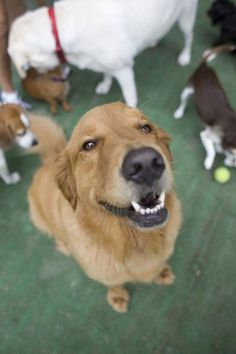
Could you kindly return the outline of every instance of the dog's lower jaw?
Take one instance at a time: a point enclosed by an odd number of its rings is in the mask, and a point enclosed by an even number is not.
[[[151,229],[163,226],[168,218],[168,210],[164,207],[165,203],[165,193],[163,192],[159,195],[155,195],[149,192],[145,197],[138,202],[132,201],[128,207],[118,207],[109,203],[104,201],[100,201],[99,204],[104,207],[106,211],[118,218],[124,219],[124,222],[126,222],[133,226],[145,231],[145,229]]]

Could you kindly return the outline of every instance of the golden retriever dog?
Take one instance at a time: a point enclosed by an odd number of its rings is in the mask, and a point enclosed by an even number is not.
[[[112,103],[97,107],[86,113],[75,128],[69,141],[56,158],[48,159],[47,163],[37,171],[29,191],[29,202],[32,221],[41,230],[54,238],[57,246],[62,252],[73,257],[81,266],[89,277],[108,287],[107,299],[112,308],[121,313],[127,311],[129,300],[128,291],[124,288],[124,284],[130,282],[156,283],[171,284],[174,278],[167,261],[172,253],[181,222],[180,204],[174,191],[171,153],[169,147],[170,137],[165,131],[157,127],[140,111],[121,103]]]

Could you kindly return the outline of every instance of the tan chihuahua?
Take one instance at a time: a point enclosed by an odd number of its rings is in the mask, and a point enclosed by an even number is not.
[[[67,97],[70,87],[68,80],[68,70],[59,66],[58,67],[43,74],[38,72],[34,68],[30,68],[27,72],[26,78],[22,80],[22,84],[26,92],[34,98],[36,99],[45,101],[49,103],[51,112],[56,115],[57,111],[57,103],[61,102],[64,110],[68,112],[72,111],[72,108],[66,99],[66,95]]]

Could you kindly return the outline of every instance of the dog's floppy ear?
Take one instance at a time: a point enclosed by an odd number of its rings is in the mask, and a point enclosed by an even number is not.
[[[66,151],[62,151],[58,156],[55,162],[53,167],[55,179],[58,186],[60,190],[61,190],[65,197],[69,202],[74,210],[76,209],[78,199],[75,180],[72,171],[72,167],[70,159]]]
[[[6,148],[11,145],[12,141],[13,141],[14,135],[12,131],[10,126],[5,124],[4,122],[0,122],[0,146],[4,148]]]

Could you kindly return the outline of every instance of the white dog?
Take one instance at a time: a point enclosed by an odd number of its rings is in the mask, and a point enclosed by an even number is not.
[[[65,0],[54,3],[58,31],[62,47],[68,62],[82,69],[88,69],[104,73],[104,78],[96,88],[96,93],[105,94],[110,90],[113,78],[116,78],[121,88],[126,103],[131,106],[137,106],[137,95],[133,68],[135,56],[145,48],[155,45],[170,29],[177,20],[184,35],[185,41],[184,47],[178,58],[179,64],[184,65],[188,64],[190,60],[194,25],[198,0],[76,0]],[[44,72],[57,66],[59,62],[55,52],[55,40],[53,36],[47,8],[43,7],[20,17],[13,23],[9,39],[9,53],[21,78],[26,77],[26,68],[32,66],[40,72]]]

